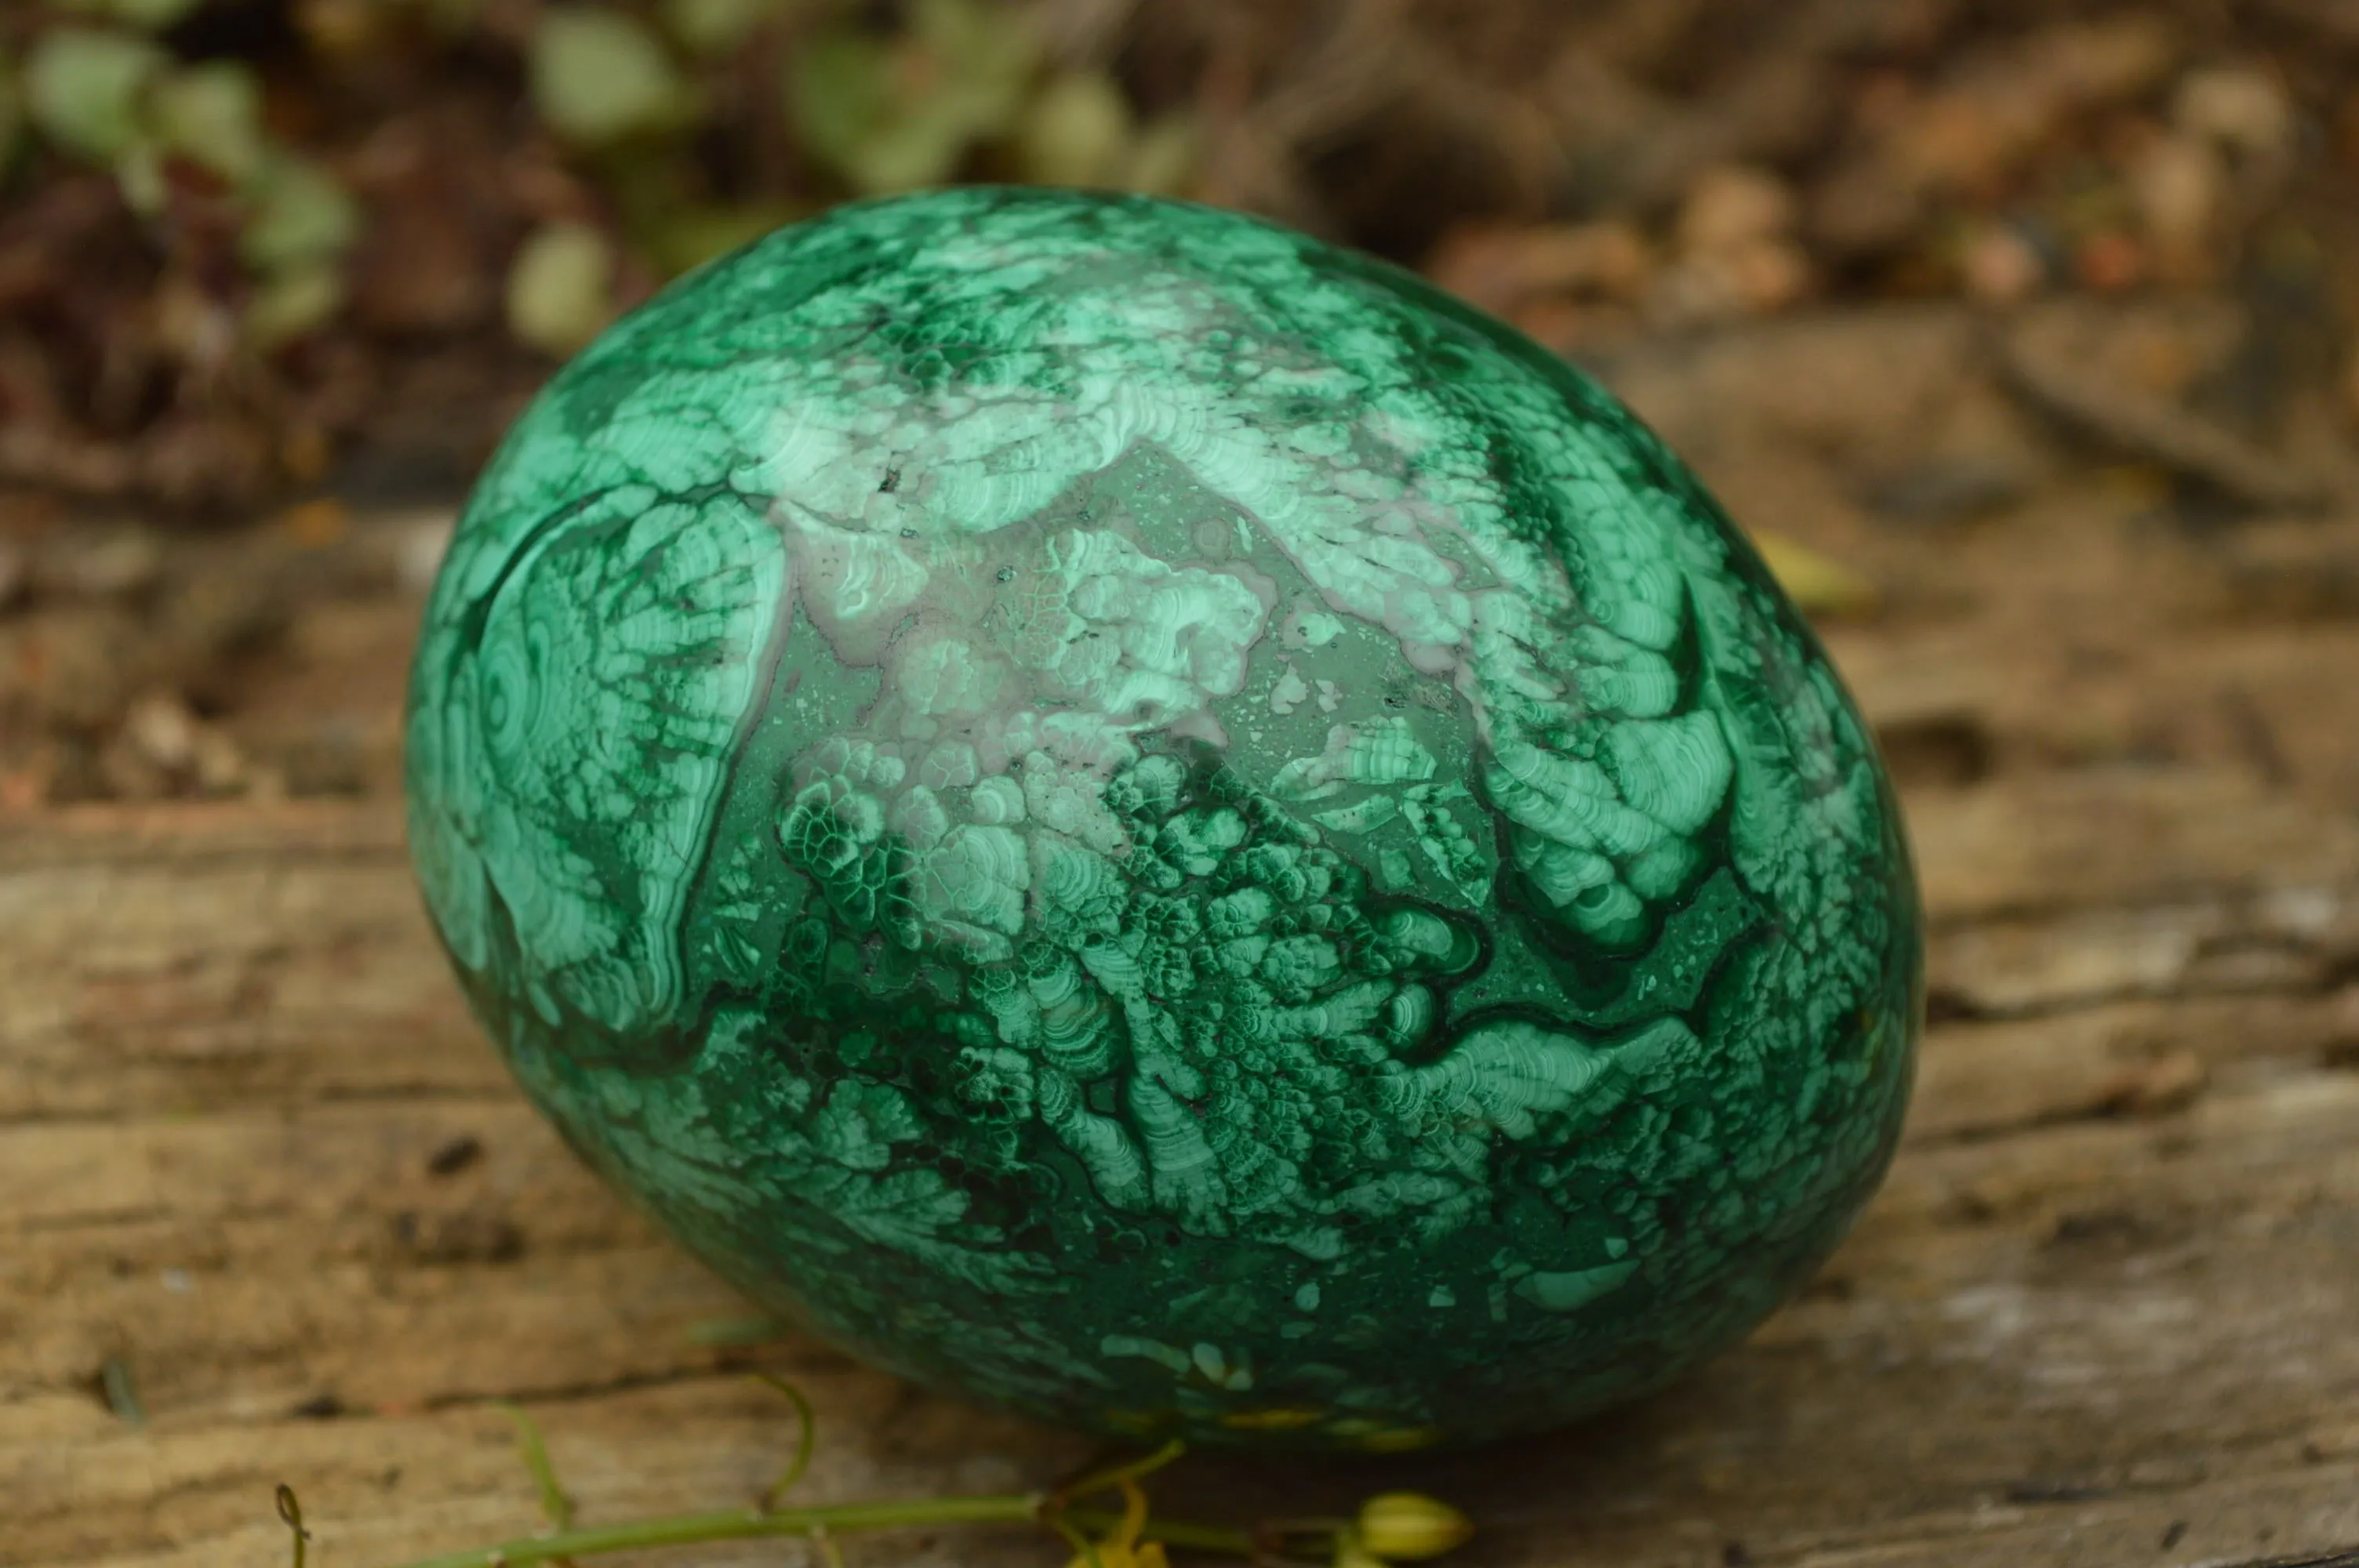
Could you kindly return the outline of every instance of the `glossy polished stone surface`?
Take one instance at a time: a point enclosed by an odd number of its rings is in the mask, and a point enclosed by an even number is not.
[[[1906,1102],[1920,998],[1919,913],[1893,799],[1863,724],[1798,615],[1690,476],[1604,392],[1515,333],[1383,265],[1237,216],[1149,200],[971,189],[843,209],[707,266],[616,326],[558,376],[516,427],[468,506],[432,600],[413,676],[408,756],[413,851],[432,914],[476,1009],[529,1094],[586,1157],[742,1289],[871,1360],[928,1383],[1101,1432],[1299,1446],[1405,1448],[1544,1427],[1655,1386],[1745,1334],[1808,1278],[1880,1178]]]

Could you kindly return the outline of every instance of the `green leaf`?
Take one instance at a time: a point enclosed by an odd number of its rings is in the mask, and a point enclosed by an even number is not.
[[[328,173],[308,161],[289,156],[274,158],[264,166],[253,189],[248,220],[240,236],[241,253],[251,266],[265,272],[289,270],[335,255],[350,243],[359,228],[359,212],[353,200]]]
[[[265,153],[260,90],[250,70],[239,63],[221,61],[188,67],[172,72],[158,84],[154,93],[154,123],[161,144],[240,185],[259,172]]]
[[[794,8],[795,0],[668,0],[664,16],[670,32],[690,49],[701,55],[715,56],[739,46],[765,23],[788,14]]]
[[[1168,115],[1150,123],[1134,137],[1117,179],[1124,189],[1148,194],[1177,195],[1186,189],[1196,168],[1201,146],[1197,124],[1187,115]]]
[[[83,13],[100,15],[140,29],[153,31],[170,27],[195,10],[204,0],[70,0],[63,8]]]
[[[913,94],[915,108],[957,121],[974,140],[996,136],[1014,130],[1039,59],[1039,44],[1027,10],[973,0],[919,0],[913,16],[913,35],[939,84]],[[923,81],[926,72],[912,72],[912,79]]]
[[[989,0],[917,0],[912,15],[911,34],[962,87],[1005,102],[1005,113],[1012,114],[1017,104],[1016,100],[1039,55],[1038,40],[1027,10]]]
[[[695,207],[666,213],[634,235],[668,276],[677,276],[753,240],[802,215],[799,210],[784,204],[742,207]]]
[[[153,141],[136,142],[114,161],[116,184],[130,209],[142,216],[152,218],[161,214],[167,195],[163,154]]]
[[[1018,121],[1038,59],[1038,44],[1026,11],[973,0],[919,0],[908,37],[888,44],[847,31],[812,38],[790,64],[788,87],[791,107],[810,150],[854,189],[874,194],[935,183],[951,177],[973,144],[1005,135]]]
[[[1132,133],[1130,107],[1114,82],[1100,70],[1064,72],[1049,82],[1033,102],[1018,132],[1016,152],[1025,178],[1039,183],[1082,187],[1113,184],[1126,157]]]
[[[922,103],[918,109],[890,119],[869,135],[845,163],[843,171],[853,186],[865,193],[885,193],[941,183],[951,177],[973,138],[971,124],[955,99],[947,94]]]
[[[582,223],[558,223],[544,226],[527,240],[511,265],[506,294],[506,319],[512,333],[526,344],[555,357],[569,354],[590,341],[612,317],[614,256],[608,240],[599,230]]]
[[[861,146],[881,125],[892,109],[887,74],[892,58],[885,44],[847,33],[826,33],[811,39],[793,55],[788,65],[788,96],[798,131],[810,152],[840,173],[857,158]]]
[[[30,119],[44,135],[63,149],[99,162],[112,162],[143,139],[142,104],[145,89],[167,63],[168,57],[151,42],[125,34],[68,27],[46,33],[36,45],[26,67],[26,94]]]
[[[259,288],[247,306],[241,324],[248,341],[264,349],[277,347],[322,325],[332,317],[344,299],[342,278],[335,265],[323,262],[306,265],[274,276]]]
[[[632,17],[616,12],[570,8],[545,12],[535,30],[528,53],[532,98],[544,121],[561,137],[597,146],[676,124],[685,118],[689,105],[689,89],[655,36]]]
[[[1879,596],[1875,584],[1852,568],[1782,535],[1766,530],[1754,530],[1751,539],[1773,575],[1799,608],[1810,614],[1835,616],[1862,614],[1875,609]]]

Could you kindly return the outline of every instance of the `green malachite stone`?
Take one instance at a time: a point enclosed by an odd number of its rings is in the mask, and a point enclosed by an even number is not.
[[[429,610],[408,715],[411,844],[433,917],[477,1010],[530,1095],[587,1159],[753,1297],[911,1379],[1103,1433],[1316,1447],[1403,1448],[1537,1429],[1658,1385],[1757,1325],[1830,1251],[1882,1173],[1903,1114],[1919,1004],[1919,914],[1893,797],[1864,728],[1805,626],[1698,483],[1610,395],[1527,341],[1392,268],[1242,217],[1148,200],[967,189],[843,209],[712,264],[617,325],[559,375],[513,430],[466,510]]]

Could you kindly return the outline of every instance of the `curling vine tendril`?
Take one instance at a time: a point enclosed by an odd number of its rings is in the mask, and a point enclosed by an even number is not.
[[[537,1533],[400,1565],[404,1568],[524,1568],[620,1552],[754,1539],[803,1539],[824,1568],[842,1568],[839,1538],[860,1531],[953,1525],[1028,1525],[1060,1536],[1073,1552],[1068,1568],[1168,1568],[1168,1549],[1243,1557],[1265,1568],[1321,1564],[1332,1568],[1387,1568],[1388,1563],[1440,1556],[1468,1540],[1473,1528],[1460,1510],[1419,1493],[1390,1492],[1369,1498],[1353,1517],[1270,1520],[1243,1529],[1156,1518],[1142,1481],[1180,1456],[1184,1446],[1176,1439],[1148,1455],[1092,1471],[1047,1491],[782,1508],[781,1500],[804,1478],[816,1450],[817,1423],[810,1403],[796,1386],[764,1373],[757,1378],[790,1401],[799,1422],[795,1450],[787,1466],[750,1507],[663,1516],[603,1527],[577,1525],[575,1498],[560,1482],[537,1423],[520,1406],[501,1406],[516,1429],[520,1457],[538,1487],[544,1527]],[[306,1568],[310,1534],[292,1487],[277,1487],[277,1511],[290,1532],[291,1568]],[[1119,1507],[1085,1506],[1112,1493]]]

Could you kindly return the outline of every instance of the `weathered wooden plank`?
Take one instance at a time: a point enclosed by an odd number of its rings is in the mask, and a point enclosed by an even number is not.
[[[536,1523],[534,1488],[515,1456],[511,1427],[495,1411],[475,1407],[365,1420],[283,1422],[226,1435],[203,1426],[159,1421],[153,1430],[0,1452],[0,1496],[9,1498],[11,1561],[245,1565],[283,1558],[286,1534],[270,1511],[270,1490],[280,1479],[298,1487],[324,1561],[367,1563],[529,1532]],[[551,1454],[591,1519],[609,1520],[659,1510],[747,1503],[781,1469],[794,1435],[778,1396],[739,1377],[709,1378],[540,1405]],[[982,1415],[915,1402],[893,1380],[837,1362],[811,1365],[808,1357],[791,1368],[829,1433],[800,1491],[808,1501],[1025,1489],[1085,1456],[1077,1440]],[[931,1561],[973,1561],[990,1541],[946,1540]],[[1020,1537],[1004,1543],[996,1561],[1038,1561],[1039,1546]],[[777,1561],[772,1547],[705,1561]]]
[[[2359,1349],[2342,1330],[2354,1281],[2346,1217],[2359,1207],[2359,1155],[2346,1151],[2359,1078],[2319,1067],[2311,1040],[2332,1028],[2332,1008],[2293,997],[2272,1032],[2218,1044],[2217,1084],[2190,1108],[2158,1119],[2076,1119],[2085,1106],[2032,1104],[1962,1125],[1942,1120],[1951,1102],[1993,1104],[2041,1042],[2071,1046],[2053,1020],[1942,1030],[1930,1043],[1920,1133],[1866,1223],[1818,1292],[1729,1359],[1643,1411],[1535,1450],[1496,1505],[1557,1487],[1559,1464],[1622,1476],[1657,1520],[1699,1509],[1760,1531],[1788,1517],[1904,1519],[2038,1487],[2118,1488],[2285,1460],[2288,1445],[2345,1433]],[[75,1303],[66,1331],[11,1336],[6,1373],[46,1390],[0,1429],[0,1513],[22,1522],[56,1515],[40,1560],[72,1561],[71,1533],[106,1497],[89,1480],[156,1439],[112,1424],[85,1392],[79,1421],[60,1420],[58,1391],[87,1386],[105,1355],[125,1356],[147,1392],[157,1434],[196,1432],[223,1454],[252,1450],[250,1484],[273,1466],[301,1468],[310,1443],[415,1422],[403,1408],[642,1381],[700,1387],[717,1358],[690,1330],[736,1311],[729,1296],[624,1217],[518,1108],[364,1104],[125,1128],[150,1179],[121,1187],[91,1156],[87,1127],[17,1128],[0,1189],[61,1188],[10,1238],[10,1294]],[[426,1269],[403,1257],[387,1227],[430,1184],[422,1155],[463,1123],[485,1141],[478,1175],[524,1240],[513,1260],[460,1254]],[[371,1525],[388,1550],[497,1528],[497,1508],[460,1509],[446,1491],[402,1502],[407,1525]],[[2110,1041],[2179,1025],[2171,1009],[2112,1009],[2077,1034],[2083,1055]],[[197,1563],[252,1536],[225,1521],[219,1540],[177,1516],[158,1526]],[[333,1392],[362,1419],[289,1425],[288,1409]],[[865,1400],[923,1405],[953,1430],[972,1418],[872,1379]],[[615,1498],[678,1507],[698,1495],[623,1487]],[[719,1431],[679,1479],[729,1449]],[[2188,1018],[2189,1037],[2214,1036],[2222,1018]],[[788,1351],[826,1377],[869,1378]],[[1481,1492],[1484,1466],[1442,1469]],[[875,1426],[864,1412],[844,1423],[864,1443]],[[191,1258],[189,1238],[208,1234],[220,1250]],[[2034,1130],[1989,1137],[2016,1113]],[[1576,1561],[1532,1548],[1516,1561]]]
[[[506,1080],[477,1034],[427,932],[401,846],[399,811],[379,805],[73,811],[35,824],[0,822],[0,1125],[27,1118],[90,1117],[408,1092],[502,1094]]]
[[[2351,999],[2341,994],[2299,991],[2117,1002],[2022,1018],[1936,1025],[1926,1037],[1908,1129],[1909,1148],[1958,1140],[1998,1138],[2068,1121],[2144,1117],[2157,1121],[2222,1085],[2240,1089],[2261,1078],[2315,1069],[2350,1038],[2354,1020]]]
[[[2299,800],[2240,771],[2128,765],[2023,777],[1969,791],[1930,794],[1911,802],[1911,833],[1920,861],[1929,914],[1936,923],[2046,909],[2162,904],[2218,889],[2261,892],[2343,885],[2359,876],[2359,822]]]

